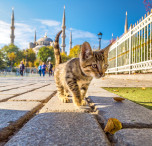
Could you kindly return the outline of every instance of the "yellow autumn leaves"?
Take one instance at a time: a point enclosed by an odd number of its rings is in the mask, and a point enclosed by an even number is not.
[[[109,133],[112,134],[113,134],[121,129],[122,129],[122,125],[120,121],[118,119],[114,118],[110,118],[109,120],[108,118],[108,121],[104,129],[104,131]]]
[[[118,102],[120,102],[126,99],[119,97],[113,97],[114,100]]]

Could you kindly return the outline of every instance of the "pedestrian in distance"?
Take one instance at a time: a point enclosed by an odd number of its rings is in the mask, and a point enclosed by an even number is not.
[[[41,68],[43,76],[44,78],[45,74],[46,68],[46,65],[43,61]]]
[[[41,76],[42,70],[41,62],[38,67],[38,71],[40,76]]]
[[[20,75],[23,76],[23,74],[25,67],[23,63],[23,61],[21,61],[20,66]]]
[[[48,68],[49,74],[49,78],[51,76],[53,72],[52,67],[53,69],[53,65],[50,61],[49,63]]]

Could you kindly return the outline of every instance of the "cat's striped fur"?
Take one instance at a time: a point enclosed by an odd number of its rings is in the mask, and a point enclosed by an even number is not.
[[[78,58],[74,58],[70,60],[65,63],[59,64],[61,63],[61,59],[59,45],[59,35],[61,34],[61,30],[57,35],[55,41],[55,48],[54,48],[56,63],[55,73],[54,75],[56,83],[57,90],[59,99],[64,102],[69,102],[68,95],[69,91],[72,95],[74,104],[78,106],[85,105],[86,103],[84,99],[88,88],[90,83],[93,78],[93,77],[98,78],[103,77],[108,66],[107,60],[108,56],[109,46],[106,48],[102,50],[98,51],[92,51],[90,46],[88,42],[84,42],[82,46],[81,47],[80,57]]]

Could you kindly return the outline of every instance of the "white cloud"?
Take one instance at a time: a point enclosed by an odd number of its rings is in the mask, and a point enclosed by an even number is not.
[[[74,29],[72,30],[73,38],[74,39],[80,38],[78,39],[85,38],[97,38],[96,35],[87,31],[77,30],[78,29]]]
[[[22,49],[24,49],[28,47],[28,43],[30,42],[31,38],[31,34],[34,34],[34,31],[32,26],[22,23],[15,23],[15,44]],[[3,21],[0,21],[0,39],[1,37],[0,41],[1,47],[5,44],[8,45],[10,42],[10,35],[11,33],[10,24]]]
[[[26,49],[28,46],[29,42],[35,41],[34,40],[34,32],[36,29],[37,33],[37,39],[38,39],[44,36],[45,32],[47,32],[47,36],[54,40],[56,35],[61,29],[61,23],[57,21],[52,20],[48,20],[37,19],[33,20],[29,21],[31,22],[16,22],[15,25],[15,45],[22,49]],[[98,38],[96,34],[86,31],[80,30],[73,28],[72,29],[72,38],[73,46],[78,45],[76,44],[81,44],[85,41],[88,41],[92,47],[93,48],[98,48]],[[11,31],[10,28],[10,24],[6,22],[2,21],[0,21],[0,44],[1,48],[5,43],[6,45],[10,43],[10,35]],[[70,28],[67,28],[66,31],[66,51],[69,52],[69,48],[70,30],[71,32]],[[101,44],[102,48],[108,45],[109,44],[109,40],[103,40],[103,38]],[[61,43],[61,38],[60,41]]]
[[[48,20],[38,19],[34,19],[44,25],[46,25],[50,27],[55,26],[59,26],[61,23],[57,21],[53,20]]]
[[[10,40],[10,25],[7,23],[3,21],[0,21],[0,44],[8,44],[8,43]]]

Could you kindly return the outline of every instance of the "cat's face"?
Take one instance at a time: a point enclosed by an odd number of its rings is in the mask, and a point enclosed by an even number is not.
[[[99,78],[105,76],[105,72],[106,72],[108,66],[108,62],[107,57],[108,59],[108,54],[109,48],[103,50],[97,51],[92,52],[94,51],[92,51],[90,46],[89,43],[85,42],[82,46],[81,49],[80,58],[80,62],[81,68],[85,75],[86,74],[87,76],[96,77],[94,78]]]

